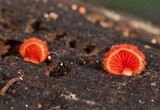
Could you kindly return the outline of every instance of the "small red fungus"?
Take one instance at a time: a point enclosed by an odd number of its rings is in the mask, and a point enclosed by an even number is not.
[[[123,75],[130,76],[135,74],[139,74],[144,68],[146,64],[145,57],[141,51],[135,46],[133,45],[124,44],[120,45],[117,45],[111,48],[111,50],[107,53],[103,62],[104,66],[104,69],[110,73],[110,74]]]
[[[86,8],[84,7],[80,7],[79,10],[80,15],[81,14],[85,14],[86,12]]]
[[[42,62],[47,58],[48,54],[48,49],[46,43],[39,39],[35,38],[31,38],[25,41],[24,42],[20,47],[20,52],[22,56],[23,56],[25,61],[31,62],[34,63],[38,63]]]

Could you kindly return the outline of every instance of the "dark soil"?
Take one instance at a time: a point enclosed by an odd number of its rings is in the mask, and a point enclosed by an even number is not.
[[[96,110],[158,110],[160,107],[160,62],[159,53],[160,51],[159,40],[160,35],[153,32],[138,28],[132,27],[128,22],[137,18],[130,16],[126,16],[130,19],[122,20],[115,20],[104,15],[99,9],[80,1],[58,0],[43,0],[35,2],[30,0],[0,0],[0,88],[2,89],[7,83],[10,80],[17,77],[21,77],[21,80],[14,82],[4,94],[0,96],[0,110],[34,110],[38,109],[47,110]],[[145,69],[140,75],[131,77],[111,75],[103,70],[102,62],[105,54],[112,45],[127,43],[136,45],[146,55],[147,65]],[[36,37],[42,39],[47,43],[49,50],[51,59],[39,64],[34,64],[29,62],[25,62],[19,53],[19,48],[22,42],[27,39],[32,37]],[[74,10],[73,4],[78,6],[78,9],[81,6],[85,7],[87,11],[85,14],[80,14],[78,10]]]

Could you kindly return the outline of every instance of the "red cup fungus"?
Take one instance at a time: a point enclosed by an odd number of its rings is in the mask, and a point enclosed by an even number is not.
[[[20,53],[24,58],[24,60],[30,62],[34,63],[38,63],[42,62],[47,58],[48,54],[48,48],[45,42],[39,39],[35,38],[31,38],[25,41],[24,42],[20,47]]]
[[[141,73],[145,67],[146,63],[144,54],[139,50],[138,49],[136,46],[132,45],[124,44],[120,44],[122,45],[117,45],[112,47],[108,53],[106,53],[103,63],[104,67],[104,70],[108,71],[110,74],[123,75],[129,76],[134,75]]]

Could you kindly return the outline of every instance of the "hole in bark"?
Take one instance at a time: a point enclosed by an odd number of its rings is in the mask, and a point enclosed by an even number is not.
[[[61,77],[65,75],[69,72],[71,71],[69,67],[67,62],[61,62],[57,64],[52,63],[47,67],[46,76],[54,77],[57,78]]]
[[[94,52],[95,46],[90,45],[88,46],[83,50],[88,54],[91,53],[93,50]]]
[[[60,32],[56,34],[56,38],[59,39],[64,37],[68,34],[65,32]]]
[[[36,22],[32,24],[32,28],[36,31],[40,30],[40,23],[41,25],[40,21],[36,21]]]
[[[76,46],[76,41],[74,40],[70,42],[69,43],[69,44],[71,48],[75,48]]]
[[[25,30],[26,34],[27,33],[37,32],[42,30],[46,30],[50,28],[50,27],[45,24],[41,21],[36,19],[31,19],[27,22]]]
[[[19,51],[19,47],[20,49],[21,42],[13,40],[9,40],[6,42],[7,43],[5,44],[10,46],[10,48],[6,54],[5,53],[3,57],[12,55],[15,56],[20,56]]]

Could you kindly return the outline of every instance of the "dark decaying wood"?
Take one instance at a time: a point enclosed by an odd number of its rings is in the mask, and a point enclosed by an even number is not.
[[[11,109],[18,110],[34,110],[38,109],[49,110],[61,109],[66,110],[114,110],[156,110],[159,108],[160,96],[160,59],[159,55],[160,49],[160,28],[147,21],[138,18],[128,14],[120,12],[115,12],[111,10],[96,7],[84,2],[68,0],[0,0],[0,90],[5,90],[2,88],[9,84],[8,88],[7,88],[0,97],[0,109],[5,110]],[[139,75],[130,77],[109,75],[110,74],[103,70],[102,62],[105,54],[113,45],[127,43],[136,45],[146,56],[147,65],[144,71]],[[34,64],[27,62],[25,62],[19,53],[19,47],[24,40],[32,37],[36,37],[43,40],[47,43],[49,49],[50,55],[45,62],[38,64]],[[19,81],[19,76],[23,76],[23,80]],[[15,80],[11,78],[18,78]],[[9,82],[10,79],[11,85]]]

